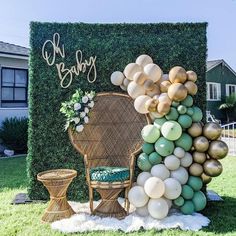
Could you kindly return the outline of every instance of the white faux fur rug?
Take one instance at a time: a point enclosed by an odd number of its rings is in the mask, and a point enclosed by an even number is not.
[[[196,231],[200,230],[204,226],[208,226],[210,220],[206,217],[199,213],[195,213],[192,215],[184,215],[180,213],[173,209],[165,219],[161,220],[157,220],[150,217],[142,217],[138,215],[134,212],[134,208],[131,208],[131,213],[127,217],[122,220],[117,220],[119,219],[109,217],[103,218],[96,216],[91,216],[90,214],[89,203],[69,202],[72,207],[77,214],[74,215],[70,218],[57,221],[51,224],[52,229],[58,230],[64,233],[86,232],[89,231],[115,231],[120,230],[124,232],[130,232],[137,231],[141,228],[148,230],[151,229],[161,230],[162,229],[179,228],[183,230],[187,230]],[[99,202],[94,202],[95,207]],[[123,199],[118,200],[122,203]]]

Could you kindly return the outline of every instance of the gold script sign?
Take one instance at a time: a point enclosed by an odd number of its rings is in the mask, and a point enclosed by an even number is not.
[[[53,66],[55,65],[57,70],[60,81],[60,84],[62,88],[68,88],[71,84],[74,78],[74,76],[79,76],[80,73],[86,73],[87,71],[87,79],[89,83],[91,83],[95,82],[97,75],[96,66],[95,61],[96,63],[96,56],[94,57],[91,56],[88,60],[83,60],[83,55],[81,50],[77,50],[75,53],[75,65],[68,67],[67,68],[64,62],[55,63],[57,57],[59,57],[63,60],[65,57],[65,51],[64,44],[60,45],[60,37],[59,33],[54,33],[52,40],[46,40],[43,45],[42,50],[42,56],[49,66]]]

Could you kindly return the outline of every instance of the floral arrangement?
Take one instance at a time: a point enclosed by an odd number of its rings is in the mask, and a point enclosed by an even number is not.
[[[78,89],[72,96],[72,98],[68,101],[62,103],[61,105],[60,112],[64,114],[66,118],[65,130],[67,130],[70,126],[74,130],[78,132],[82,132],[84,128],[84,124],[88,123],[89,121],[89,115],[90,109],[94,106],[94,102],[93,100],[95,96],[95,92],[93,91],[88,92],[84,92],[80,89]]]

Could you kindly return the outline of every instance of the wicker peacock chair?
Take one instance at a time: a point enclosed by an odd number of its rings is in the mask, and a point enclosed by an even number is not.
[[[75,132],[69,129],[69,136],[72,144],[78,152],[84,156],[84,160],[86,171],[86,177],[89,189],[89,196],[91,213],[102,216],[109,216],[119,218],[125,217],[129,211],[129,204],[127,196],[132,184],[134,174],[135,156],[140,152],[142,143],[141,134],[142,127],[149,122],[148,116],[140,114],[134,109],[133,100],[127,95],[116,93],[101,93],[96,95],[94,107],[91,109],[89,123],[84,126],[84,130],[80,133]],[[93,203],[93,198],[94,188],[98,191],[101,196],[102,202],[94,210]],[[125,209],[121,207],[117,200],[118,196],[125,188]]]

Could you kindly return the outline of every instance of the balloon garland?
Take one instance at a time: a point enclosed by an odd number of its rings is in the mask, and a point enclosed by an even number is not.
[[[137,112],[144,114],[148,113],[153,122],[143,127],[141,134],[144,142],[142,148],[142,152],[137,159],[137,165],[142,171],[137,178],[137,184],[131,188],[128,194],[129,201],[136,207],[137,214],[144,216],[150,215],[154,218],[158,219],[162,219],[166,217],[171,207],[178,207],[183,214],[191,214],[195,212],[203,210],[206,206],[207,200],[203,190],[203,186],[209,183],[213,177],[220,175],[223,169],[219,160],[225,157],[228,152],[227,144],[219,139],[222,131],[220,125],[212,122],[205,124],[202,123],[203,114],[200,108],[195,105],[193,97],[197,92],[198,88],[195,82],[197,81],[197,74],[193,71],[187,71],[180,66],[176,66],[171,69],[168,74],[164,74],[160,67],[154,63],[151,57],[147,55],[141,55],[137,58],[135,63],[131,63],[126,66],[123,72],[117,71],[111,74],[111,83],[126,91],[134,100],[134,106]]]

